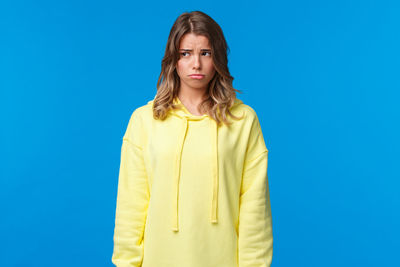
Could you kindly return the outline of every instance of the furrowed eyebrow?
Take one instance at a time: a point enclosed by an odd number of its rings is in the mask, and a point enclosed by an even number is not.
[[[189,51],[190,52],[194,50],[190,49],[179,49],[179,51]],[[201,49],[201,51],[206,52],[211,52],[211,49]]]

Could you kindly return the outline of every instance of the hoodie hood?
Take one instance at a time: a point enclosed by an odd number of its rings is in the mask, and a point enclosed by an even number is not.
[[[211,214],[211,223],[218,223],[218,206],[219,176],[218,153],[218,126],[215,120],[207,114],[199,115],[192,115],[183,104],[178,97],[175,97],[172,102],[180,107],[180,109],[174,110],[170,110],[170,114],[180,119],[182,123],[182,127],[178,130],[179,139],[177,153],[174,158],[176,159],[174,167],[174,182],[172,190],[173,190],[173,197],[172,201],[173,205],[172,228],[172,231],[179,232],[178,217],[179,184],[181,165],[182,151],[185,141],[188,125],[188,121],[208,120],[210,122],[211,140],[210,145],[213,152],[212,157],[212,171],[209,175],[211,179],[213,179],[212,193]],[[236,106],[242,103],[242,101],[236,98],[231,109]],[[152,104],[153,100],[148,102]]]

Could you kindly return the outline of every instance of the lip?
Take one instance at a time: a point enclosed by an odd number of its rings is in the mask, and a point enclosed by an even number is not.
[[[202,79],[206,76],[205,75],[197,74],[192,74],[194,75],[189,75],[191,78],[196,79]]]

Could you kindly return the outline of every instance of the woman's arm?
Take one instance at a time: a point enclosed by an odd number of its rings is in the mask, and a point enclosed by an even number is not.
[[[143,258],[143,238],[149,200],[150,195],[143,157],[143,150],[141,146],[142,127],[140,125],[140,119],[134,112],[131,118],[126,132],[123,138],[119,176],[115,223],[114,236],[114,249],[112,257],[112,262],[118,267],[137,267],[141,266]]]
[[[268,149],[266,148],[258,119],[254,112],[254,119],[247,149],[243,173],[240,197],[240,205],[239,222],[238,239],[239,267],[245,267],[249,266],[256,267],[270,267],[272,260],[273,244],[271,211],[267,171],[268,161]]]

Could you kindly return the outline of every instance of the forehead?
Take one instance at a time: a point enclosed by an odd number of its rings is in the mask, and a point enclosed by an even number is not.
[[[197,48],[201,49],[210,48],[210,44],[208,38],[204,36],[200,35],[196,35],[192,33],[188,33],[183,36],[180,41],[180,49],[189,48]]]

